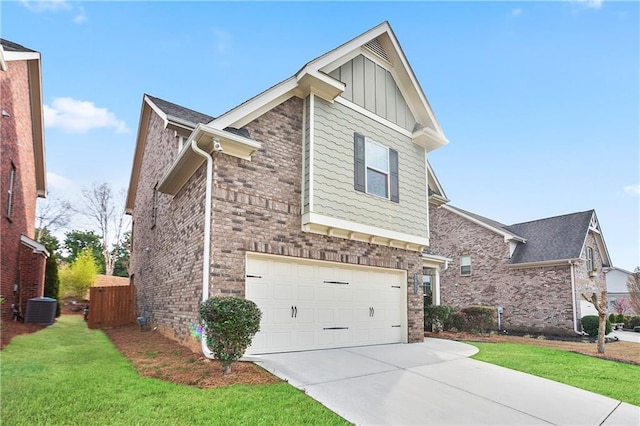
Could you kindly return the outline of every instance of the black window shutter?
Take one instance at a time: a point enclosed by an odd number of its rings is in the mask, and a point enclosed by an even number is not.
[[[365,140],[363,135],[358,133],[354,133],[354,186],[355,190],[365,192]]]
[[[393,202],[399,203],[399,185],[398,162],[398,151],[389,148],[390,182],[390,200]]]

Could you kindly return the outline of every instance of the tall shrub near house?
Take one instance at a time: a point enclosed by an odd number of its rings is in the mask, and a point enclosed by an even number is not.
[[[56,317],[60,317],[61,310],[59,298],[59,285],[60,285],[56,255],[53,251],[50,251],[50,256],[47,258],[45,268],[44,291],[44,296],[55,299],[57,300],[56,309]]]
[[[204,335],[207,345],[221,363],[225,374],[230,374],[232,363],[240,359],[250,345],[253,338],[260,328],[261,312],[255,303],[249,300],[232,297],[213,297],[202,303],[199,314],[204,326]]]

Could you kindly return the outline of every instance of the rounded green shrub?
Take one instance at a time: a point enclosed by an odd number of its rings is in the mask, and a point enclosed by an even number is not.
[[[614,323],[617,322],[617,315],[615,313],[611,313],[608,318],[610,322]]]
[[[582,318],[581,320],[583,331],[592,337],[598,336],[599,326],[599,317],[596,315],[589,315]],[[611,323],[607,318],[605,329],[605,334],[609,334],[612,330]]]
[[[611,321],[613,322],[620,323],[624,323],[624,316],[621,312],[620,314],[617,314],[616,319],[615,321]]]
[[[232,297],[222,297],[216,296],[204,301],[199,309],[200,318],[203,324],[207,345],[221,363],[227,375],[231,370],[231,364],[241,358],[251,343],[253,338],[260,328],[261,312],[255,303],[249,300]]]
[[[450,318],[451,314],[455,311],[454,307],[443,305],[424,305],[424,324],[425,330],[438,332],[448,328]]]

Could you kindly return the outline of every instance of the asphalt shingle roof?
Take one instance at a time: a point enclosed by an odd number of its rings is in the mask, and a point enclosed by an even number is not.
[[[214,117],[181,106],[147,94],[146,96],[160,109],[169,116],[173,117],[192,123],[194,127],[199,123],[206,124],[212,121]]]
[[[5,39],[0,39],[0,43],[5,51],[22,52],[37,52],[33,50],[25,47],[21,45],[10,41]]]
[[[588,211],[575,213],[527,222],[506,226],[505,229],[526,239],[526,244],[518,244],[509,262],[511,264],[515,264],[580,258],[582,249],[594,211]]]
[[[476,214],[459,208],[454,206],[449,205],[449,207],[475,219],[488,225],[494,228],[496,228],[510,234],[514,234],[518,237],[525,238],[525,237],[516,232],[509,230],[507,225]]]

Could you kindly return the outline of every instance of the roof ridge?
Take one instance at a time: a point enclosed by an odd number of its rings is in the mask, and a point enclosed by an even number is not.
[[[38,53],[38,52],[32,49],[26,47],[22,45],[11,41],[4,38],[0,38],[0,44],[4,47],[5,47],[12,50],[10,51],[17,51]]]
[[[530,223],[539,222],[552,219],[566,217],[571,216],[588,213],[592,213],[596,210],[592,209],[590,210],[589,210],[564,214],[552,216],[544,218],[515,223],[514,224],[506,225],[504,226],[511,227]]]
[[[201,112],[188,107],[183,106],[174,102],[168,101],[162,98],[157,97],[144,92],[144,96],[148,97],[152,100],[158,100],[165,103],[170,104],[176,107],[190,111],[201,115],[210,117],[215,120],[215,117],[208,114],[204,113]]]

